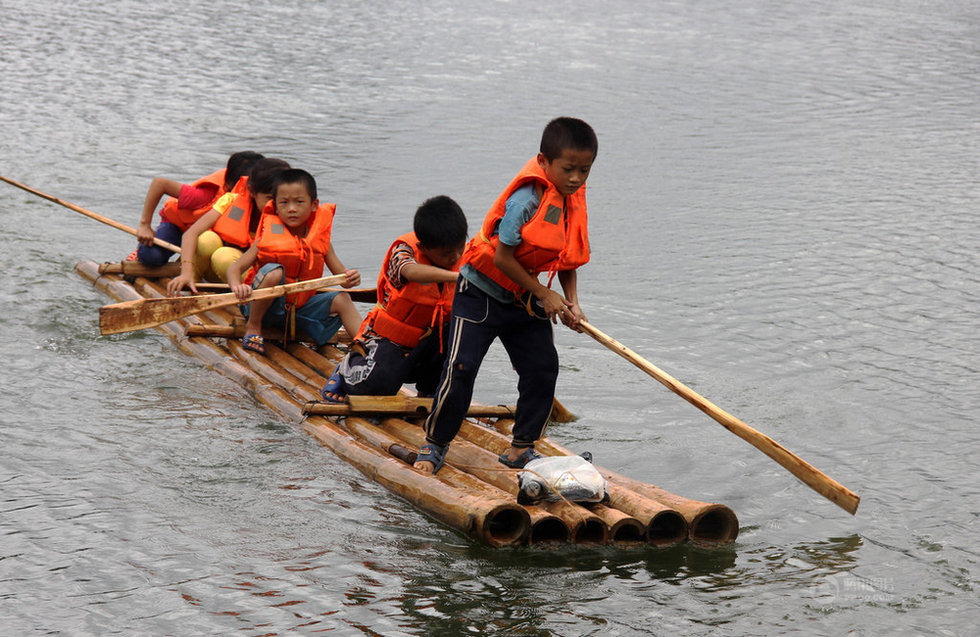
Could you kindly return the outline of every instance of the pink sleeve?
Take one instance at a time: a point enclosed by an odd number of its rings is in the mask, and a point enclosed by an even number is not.
[[[186,184],[182,184],[178,200],[178,207],[187,210],[193,210],[207,205],[213,201],[216,195],[218,190],[217,186],[207,184],[197,187]]]

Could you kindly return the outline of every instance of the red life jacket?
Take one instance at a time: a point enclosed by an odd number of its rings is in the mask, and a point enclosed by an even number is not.
[[[219,217],[211,228],[221,239],[225,245],[246,249],[251,245],[253,237],[250,231],[250,225],[253,212],[252,197],[247,185],[248,177],[244,175],[232,190],[235,198],[229,207]]]
[[[414,232],[402,235],[390,246],[386,254],[377,283],[378,304],[368,313],[357,336],[357,340],[363,340],[363,334],[368,329],[398,345],[408,348],[415,348],[432,327],[440,329],[449,318],[453,301],[455,285],[451,283],[421,283],[406,281],[401,288],[396,288],[388,277],[388,265],[395,248],[404,242],[412,248],[416,262],[425,265],[433,265],[418,246],[418,240]],[[458,265],[452,270],[458,271]]]
[[[276,263],[282,265],[285,271],[285,279],[287,283],[318,278],[323,275],[326,256],[330,250],[332,222],[336,206],[330,203],[323,203],[311,216],[306,225],[307,231],[306,236],[300,237],[290,231],[276,214],[264,214],[261,219],[256,241],[258,248],[257,259],[253,269],[253,273],[267,263]],[[286,304],[301,307],[316,291],[311,291],[287,295]]]
[[[178,199],[173,197],[168,198],[160,212],[162,220],[178,226],[182,231],[186,231],[195,221],[209,211],[217,199],[228,192],[225,187],[225,181],[226,169],[221,169],[194,182],[191,186],[198,187],[209,184],[217,187],[215,196],[204,206],[193,209],[183,209],[177,207]]]
[[[518,188],[530,182],[536,186],[541,194],[539,207],[521,230],[522,241],[516,249],[514,255],[517,261],[533,275],[549,271],[548,287],[557,271],[573,270],[588,262],[590,254],[587,231],[587,211],[584,185],[569,197],[564,197],[547,178],[536,158],[532,158],[514,178],[497,199],[486,216],[480,231],[470,242],[461,260],[517,296],[525,292],[494,264],[494,255],[500,239],[494,232],[504,215],[507,198]]]

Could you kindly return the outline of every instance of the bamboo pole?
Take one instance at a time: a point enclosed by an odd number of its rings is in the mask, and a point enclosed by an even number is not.
[[[859,496],[797,456],[767,436],[750,427],[739,419],[721,409],[665,372],[584,320],[579,323],[583,330],[604,346],[632,363],[709,416],[730,431],[758,449],[774,460],[810,487],[851,514],[855,514],[860,501]]]
[[[33,188],[4,176],[0,175],[0,180],[4,181],[37,196],[58,204],[90,218],[110,226],[128,233],[134,236],[138,236],[137,230],[133,228],[111,219]],[[155,237],[152,243],[177,253],[180,253],[180,247]]]

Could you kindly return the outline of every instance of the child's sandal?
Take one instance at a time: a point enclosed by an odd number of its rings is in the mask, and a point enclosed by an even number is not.
[[[445,460],[445,455],[449,446],[440,446],[433,443],[424,443],[421,447],[417,456],[415,463],[422,462],[428,462],[433,464],[433,468],[432,473],[433,475],[439,471],[443,465]]]
[[[264,345],[264,340],[261,334],[246,334],[242,340],[242,345],[244,349],[260,354],[265,354]]]

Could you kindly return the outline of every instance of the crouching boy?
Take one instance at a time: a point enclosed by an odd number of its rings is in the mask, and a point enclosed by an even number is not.
[[[395,395],[404,383],[415,383],[419,396],[432,395],[438,382],[445,350],[445,338],[458,272],[458,265],[467,237],[467,223],[462,210],[454,200],[445,195],[427,199],[416,211],[413,224],[414,231],[398,237],[387,251],[377,283],[378,303],[365,318],[350,350],[322,390],[324,400],[340,403],[346,394],[361,395]]]

